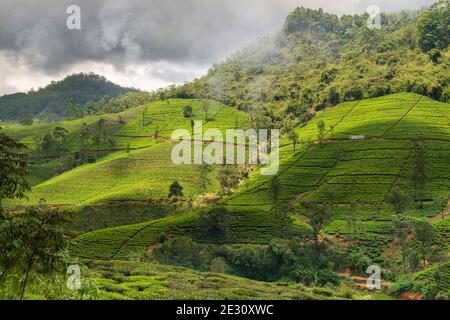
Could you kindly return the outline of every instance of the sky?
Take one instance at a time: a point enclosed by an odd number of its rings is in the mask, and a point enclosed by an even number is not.
[[[281,27],[287,14],[297,7],[322,8],[326,11],[340,15],[365,12],[369,6],[376,5],[386,12],[398,11],[402,9],[417,9],[433,4],[433,0],[200,0],[0,0],[0,95],[22,92],[43,87],[52,81],[59,81],[69,74],[81,72],[93,72],[104,76],[111,81],[121,85],[150,91],[172,84],[179,84],[204,75],[210,66],[265,35],[275,31]],[[80,29],[68,30],[67,20],[72,15],[67,13],[67,7],[77,5],[80,9]]]

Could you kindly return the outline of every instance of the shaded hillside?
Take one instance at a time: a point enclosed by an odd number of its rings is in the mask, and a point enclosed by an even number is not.
[[[27,93],[17,93],[0,97],[0,119],[15,119],[24,114],[28,114],[32,116],[36,116],[45,111],[46,113],[55,115],[59,117],[63,115],[65,108],[66,100],[71,99],[77,104],[84,105],[89,101],[96,102],[107,96],[113,98],[130,91],[135,91],[134,89],[126,88],[114,84],[103,77],[92,73],[86,74],[82,73],[68,76],[61,81],[53,82],[47,86],[36,91],[31,91]]]

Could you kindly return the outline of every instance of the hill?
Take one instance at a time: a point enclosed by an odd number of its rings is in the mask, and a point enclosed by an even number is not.
[[[100,300],[236,300],[333,300],[368,299],[362,296],[356,290],[348,289],[342,292],[328,288],[308,287],[303,285],[283,282],[270,283],[256,281],[220,273],[195,271],[191,269],[148,262],[144,263],[125,261],[98,261],[89,265],[89,269],[83,269],[83,282],[85,286],[83,290],[71,291],[64,286],[54,290],[43,290],[38,286],[30,285],[26,295],[26,299],[60,299],[63,295],[66,299],[83,300],[95,299]]]
[[[393,208],[385,201],[386,195],[395,187],[399,187],[416,201],[408,207],[405,214],[416,218],[437,216],[446,204],[443,200],[449,198],[450,180],[449,154],[450,146],[448,120],[450,106],[416,94],[395,94],[386,97],[345,103],[323,112],[305,126],[295,129],[303,141],[294,154],[292,144],[286,139],[281,150],[281,161],[278,176],[281,183],[281,192],[278,205],[287,203],[300,196],[321,200],[324,190],[331,187],[337,190],[336,203],[337,218],[327,228],[328,233],[355,243],[369,256],[376,261],[382,261],[384,246],[392,240],[392,221],[394,214]],[[206,238],[199,233],[198,212],[188,213],[135,225],[130,225],[86,233],[77,238],[73,253],[82,257],[97,259],[127,258],[131,253],[141,250],[155,242],[162,232],[177,234],[190,234],[194,239],[205,242],[256,243],[268,243],[276,236],[290,237],[304,234],[306,229],[302,222],[295,219],[292,226],[281,228],[273,211],[273,202],[268,191],[268,184],[273,177],[265,177],[256,173],[232,195],[223,199],[221,203],[229,209],[232,216],[231,236],[227,239],[216,239]],[[417,200],[411,179],[413,162],[412,154],[414,142],[417,138],[425,142],[427,157],[427,184],[422,198]],[[318,143],[316,123],[320,120],[326,123],[326,135],[322,143]],[[353,135],[364,135],[363,140],[349,140]],[[419,208],[419,202],[424,202],[423,208]]]
[[[84,105],[90,101],[93,103],[99,101],[106,96],[113,98],[130,91],[137,91],[134,89],[121,87],[107,80],[103,77],[92,73],[87,74],[82,73],[70,75],[58,82],[53,82],[45,87],[37,90],[26,93],[17,93],[0,97],[0,118],[4,120],[11,119],[17,119],[22,115],[26,114],[32,116],[45,116],[54,119],[61,118],[64,112],[67,99],[73,99],[74,104]]]
[[[169,90],[168,94],[177,97],[208,97],[245,111],[264,108],[282,117],[293,116],[307,121],[311,116],[311,109],[319,110],[336,105],[341,102],[371,98],[399,92],[414,92],[447,103],[450,98],[448,71],[450,54],[448,47],[450,38],[448,34],[449,1],[438,1],[430,10],[381,15],[381,29],[368,29],[367,24],[368,15],[345,15],[341,17],[318,10],[298,8],[287,17],[284,25],[279,32],[263,38],[210,69],[207,75],[193,82]]]
[[[166,196],[172,181],[178,181],[183,185],[185,197],[195,196],[199,194],[197,183],[197,170],[186,165],[177,166],[171,162],[171,151],[174,144],[169,141],[173,130],[181,128],[191,130],[190,120],[183,115],[184,107],[191,106],[196,121],[203,121],[203,130],[214,128],[224,130],[241,124],[246,125],[247,119],[244,113],[212,101],[182,100],[169,100],[149,104],[120,113],[86,117],[75,120],[32,126],[10,125],[5,127],[5,132],[29,146],[35,156],[44,159],[37,158],[31,168],[32,181],[44,181],[34,186],[27,200],[12,203],[18,204],[37,205],[42,198],[50,205],[75,205],[114,201],[140,201],[144,203],[150,199],[157,200]],[[61,127],[67,129],[66,146],[72,153],[79,148],[79,137],[82,132],[97,133],[100,119],[102,119],[105,130],[101,135],[109,138],[99,140],[98,145],[92,142],[90,152],[94,155],[99,154],[98,160],[94,163],[84,165],[54,177],[47,175],[58,166],[58,160],[54,161],[52,157],[46,159],[45,155],[36,143],[36,136],[44,136],[50,133],[56,128]],[[212,191],[218,191],[217,181],[213,180]],[[208,107],[208,116],[202,107],[206,103]],[[94,180],[89,178],[94,176],[98,178]]]

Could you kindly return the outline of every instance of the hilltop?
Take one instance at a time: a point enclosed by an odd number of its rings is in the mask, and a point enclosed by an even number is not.
[[[345,15],[341,17],[318,10],[299,8],[290,13],[281,29],[274,34],[263,38],[210,69],[207,75],[193,82],[169,90],[168,94],[177,97],[208,97],[245,111],[265,109],[281,117],[293,116],[306,121],[310,119],[314,112],[341,102],[378,97],[397,92],[413,92],[447,103],[450,98],[448,71],[450,54],[448,28],[450,15],[448,1],[439,1],[428,10],[381,15],[381,29],[369,29],[367,25],[368,15]]]
[[[73,98],[73,102],[82,106],[91,101],[92,103],[97,102],[106,96],[109,98],[114,98],[127,92],[136,91],[135,89],[121,87],[109,81],[102,76],[91,73],[81,73],[67,76],[63,80],[52,83],[43,88],[25,93],[18,93],[7,95],[0,97],[0,116],[2,120],[13,119],[17,119],[22,115],[37,116],[39,115],[57,119],[62,117],[66,106],[66,101]]]

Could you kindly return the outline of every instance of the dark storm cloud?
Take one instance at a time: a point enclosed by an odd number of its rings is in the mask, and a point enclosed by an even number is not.
[[[336,14],[362,12],[370,5],[379,5],[384,12],[430,5],[434,0],[218,0],[0,0],[0,79],[0,94],[20,90],[47,83],[50,77],[55,80],[74,70],[91,71],[93,64],[102,64],[101,69],[112,65],[115,71],[108,70],[108,76],[114,76],[121,84],[148,89],[157,85],[186,81],[203,72],[213,63],[224,58],[234,51],[281,26],[286,15],[297,6],[320,8]],[[81,9],[81,30],[68,30],[66,26],[66,8],[71,5],[78,5]],[[144,67],[146,78],[138,76]]]
[[[2,1],[0,15],[0,50],[9,50],[18,55],[33,67],[50,71],[85,60],[106,61],[118,67],[131,61],[159,61],[194,62],[200,64],[207,64],[224,57],[224,53],[228,53],[278,25],[282,16],[287,12],[286,1],[256,0],[237,1],[233,0],[189,0],[175,1],[161,0],[139,1],[135,0],[127,1],[114,0],[104,1],[62,1],[58,0],[28,1]],[[71,3],[81,7],[82,30],[67,30],[66,25],[66,9]]]

